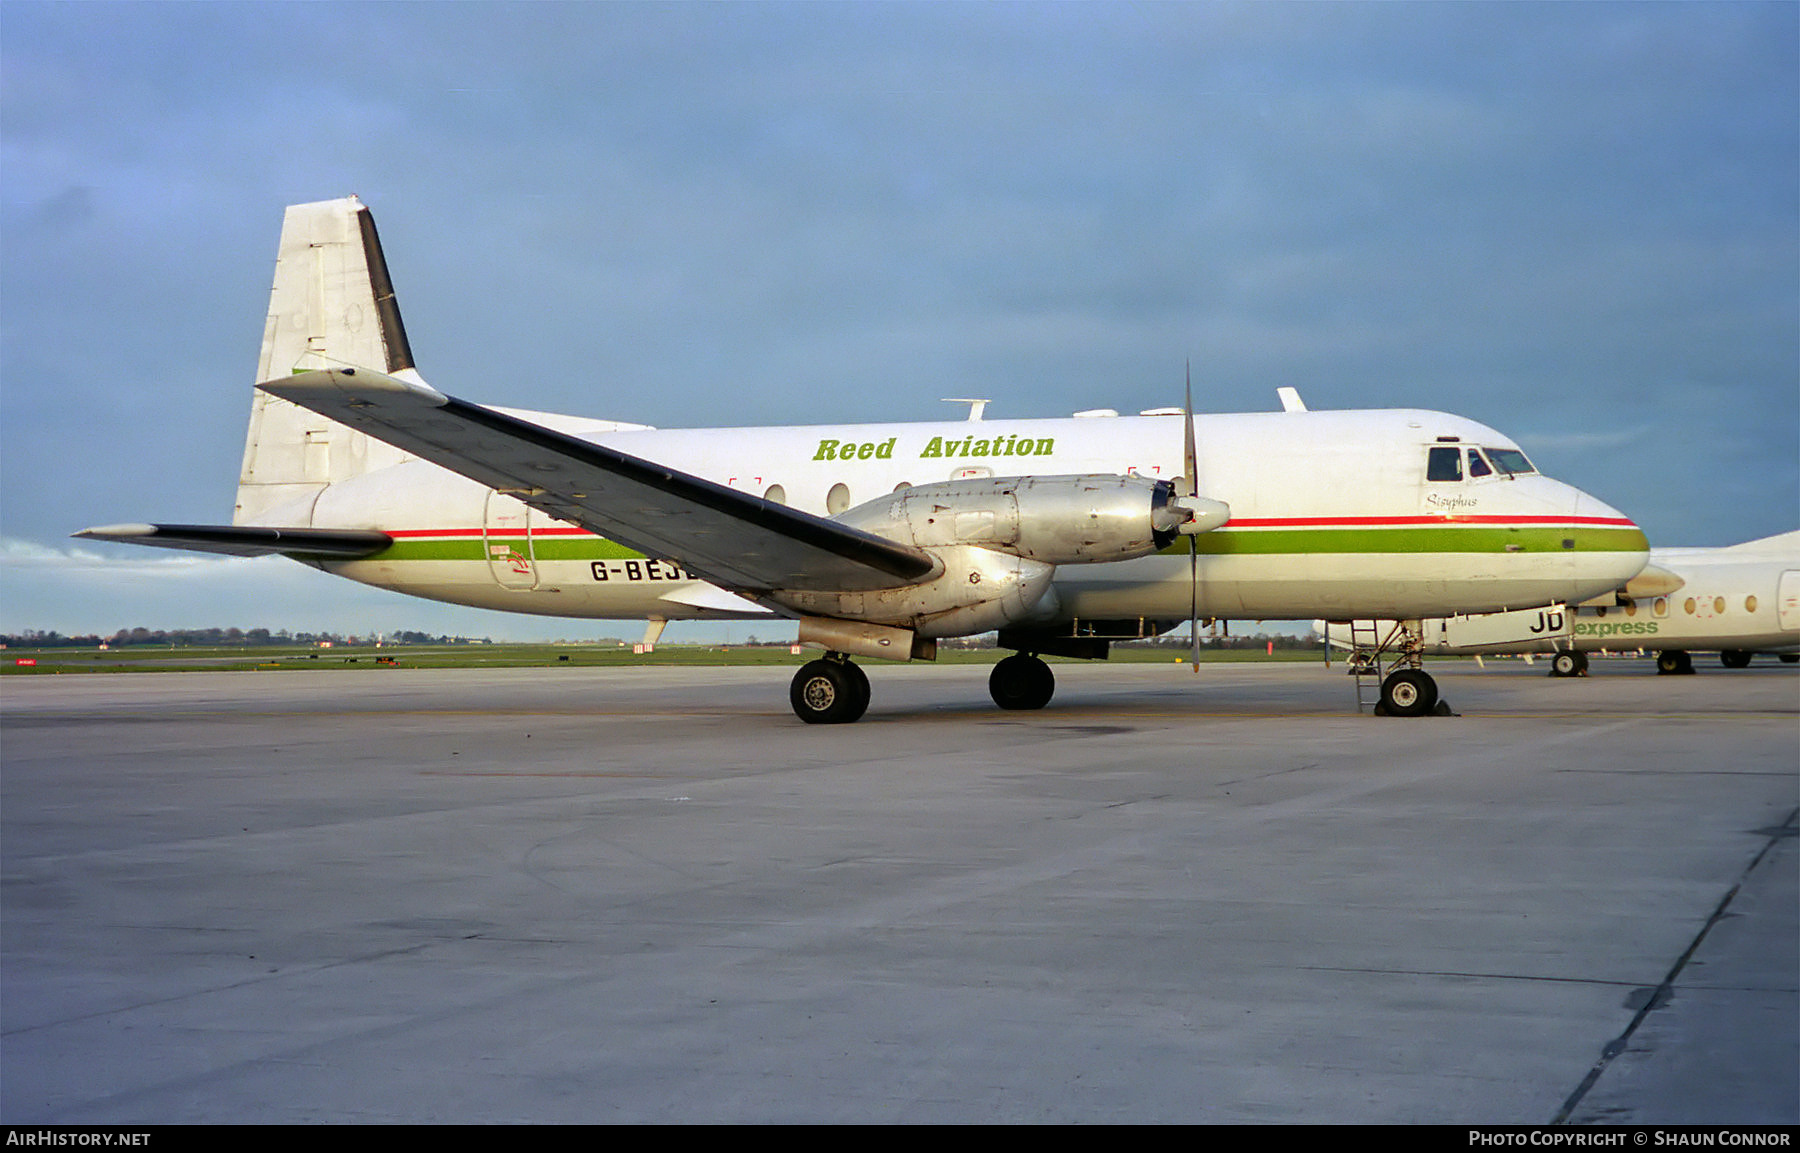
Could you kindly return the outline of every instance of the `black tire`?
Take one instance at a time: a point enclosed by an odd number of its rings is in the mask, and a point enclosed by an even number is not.
[[[813,660],[800,668],[790,685],[790,703],[796,715],[808,724],[833,724],[850,723],[861,717],[870,701],[866,676],[851,664],[827,660]]]
[[[851,723],[860,719],[864,715],[871,700],[872,691],[865,670],[847,660],[840,666],[851,678],[856,695],[853,711],[844,718],[844,723]]]
[[[1685,650],[1666,650],[1658,653],[1656,661],[1659,675],[1674,675],[1691,674],[1693,671],[1691,659]]]
[[[1584,653],[1571,651],[1559,651],[1552,659],[1552,675],[1559,677],[1577,677],[1586,674],[1588,661]]]
[[[1434,679],[1419,669],[1403,669],[1392,674],[1383,682],[1381,690],[1381,704],[1388,715],[1406,717],[1427,715],[1438,703],[1438,691]]]
[[[995,665],[990,675],[990,694],[999,708],[1011,710],[1031,710],[1040,709],[1047,705],[1054,693],[1054,677],[1048,665],[1036,656],[1020,653],[1004,659]]]
[[[1726,650],[1720,653],[1720,659],[1723,666],[1729,669],[1740,669],[1748,667],[1751,663],[1752,653],[1745,651]]]

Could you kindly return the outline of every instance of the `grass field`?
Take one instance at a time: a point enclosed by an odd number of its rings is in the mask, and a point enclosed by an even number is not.
[[[786,646],[663,645],[651,653],[635,654],[626,646],[569,644],[484,644],[468,645],[337,646],[327,649],[306,646],[232,647],[172,646],[125,646],[102,651],[90,648],[10,648],[0,651],[0,675],[202,671],[246,671],[276,669],[475,668],[660,665],[723,666],[777,665],[795,667],[820,655],[819,649],[804,649],[796,656]],[[1321,661],[1318,651],[1278,650],[1271,656],[1261,649],[1202,649],[1201,661]],[[1186,659],[1185,650],[1122,645],[1113,647],[1111,660],[1124,663],[1175,663]],[[1007,649],[939,649],[939,663],[992,664],[1008,654]]]

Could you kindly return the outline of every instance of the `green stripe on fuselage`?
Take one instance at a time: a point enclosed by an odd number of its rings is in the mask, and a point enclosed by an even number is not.
[[[1482,553],[1642,552],[1649,548],[1645,534],[1637,529],[1577,526],[1565,527],[1444,526],[1328,527],[1284,529],[1221,529],[1194,537],[1202,555]],[[491,548],[504,546],[543,562],[642,559],[643,553],[597,536],[511,536],[399,539],[368,561],[488,560]],[[1187,555],[1188,541],[1180,539],[1161,551],[1166,555]]]
[[[1577,526],[1512,528],[1501,526],[1444,526],[1425,526],[1218,530],[1193,537],[1202,555],[1489,553],[1635,552],[1648,550],[1648,541],[1642,530]],[[1162,551],[1166,556],[1187,554],[1187,542],[1178,540]]]

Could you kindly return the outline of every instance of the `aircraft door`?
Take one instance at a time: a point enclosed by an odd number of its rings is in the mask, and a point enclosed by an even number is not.
[[[1779,628],[1785,631],[1800,631],[1800,570],[1787,570],[1780,574],[1777,599]]]
[[[483,530],[484,551],[491,573],[502,587],[524,591],[538,587],[538,577],[531,529],[532,519],[529,507],[511,496],[492,491],[487,496]]]

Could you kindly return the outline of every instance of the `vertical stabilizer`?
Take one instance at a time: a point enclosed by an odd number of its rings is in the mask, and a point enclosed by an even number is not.
[[[285,215],[256,379],[257,383],[312,369],[355,366],[417,380],[412,358],[372,215],[355,196],[288,207]],[[282,399],[255,391],[233,523],[309,525],[312,504],[327,485],[406,459],[400,451]]]

